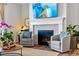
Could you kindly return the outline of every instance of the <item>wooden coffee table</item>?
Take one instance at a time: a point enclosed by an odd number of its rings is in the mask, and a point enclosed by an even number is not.
[[[8,55],[13,54],[17,54],[22,56],[22,50],[23,46],[18,44],[15,44],[15,47],[13,47],[7,50],[2,50],[4,51],[0,52],[0,55],[3,55],[10,54]],[[18,51],[16,50],[20,50],[20,53],[10,53],[13,51]]]

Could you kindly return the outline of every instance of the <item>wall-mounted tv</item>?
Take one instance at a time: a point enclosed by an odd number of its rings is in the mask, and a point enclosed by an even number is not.
[[[58,16],[58,7],[57,3],[36,3],[32,5],[33,9],[33,17],[36,18],[43,18],[56,17]]]

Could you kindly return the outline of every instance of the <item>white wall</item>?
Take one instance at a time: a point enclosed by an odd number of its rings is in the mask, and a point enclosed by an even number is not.
[[[15,27],[16,26],[22,23],[20,22],[22,21],[21,18],[21,12],[20,5],[18,4],[6,4],[5,7],[5,19],[7,23]],[[14,31],[13,29],[14,35],[14,39],[16,40],[17,39],[17,35],[18,33],[16,28]]]
[[[61,17],[66,17],[66,5],[68,4],[64,3],[58,3],[58,16]]]
[[[19,5],[17,4],[7,4],[5,7],[5,18],[6,22],[12,25],[16,25],[20,23],[21,21],[21,10]]]
[[[67,24],[71,24],[76,25],[74,24],[79,24],[79,3],[71,3],[67,4]]]
[[[29,3],[24,4],[26,3],[22,4],[21,5],[21,13],[22,19],[29,18]]]
[[[75,25],[79,25],[79,3],[68,3],[67,6],[67,26],[70,24]],[[77,27],[76,28],[79,32],[79,27]]]
[[[6,4],[5,9],[5,16],[6,22],[7,22],[12,25],[16,25],[23,22],[25,18],[29,18],[29,3],[26,3],[22,4]]]

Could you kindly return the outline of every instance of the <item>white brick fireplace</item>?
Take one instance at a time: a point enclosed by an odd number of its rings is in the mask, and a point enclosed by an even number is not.
[[[30,23],[32,32],[33,32],[33,38],[35,42],[35,44],[38,44],[38,30],[53,30],[54,31],[54,35],[56,35],[60,33],[61,31],[65,31],[64,30],[63,26],[64,28],[64,22],[63,18],[59,17],[61,18],[57,18],[51,19],[49,21],[45,19],[42,19],[37,21],[33,21]]]

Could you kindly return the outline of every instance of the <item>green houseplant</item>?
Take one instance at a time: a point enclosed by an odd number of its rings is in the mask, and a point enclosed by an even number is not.
[[[11,31],[5,31],[2,37],[1,38],[1,42],[2,40],[3,46],[7,47],[4,49],[9,49],[10,47],[10,45],[14,44],[13,37],[13,32]]]
[[[79,36],[79,30],[78,32],[75,28],[78,26],[79,26],[79,25],[74,25],[72,27],[71,23],[67,28],[67,30],[71,35],[72,36]]]
[[[6,37],[4,38],[8,40],[8,42],[13,41],[13,32],[9,31],[11,32],[8,32],[6,31],[3,36],[4,37]]]
[[[5,31],[4,35],[1,37],[2,42],[4,40],[8,42],[13,41],[13,32],[9,31],[11,32]]]
[[[68,25],[67,30],[70,34],[72,37],[74,35],[76,31],[75,28],[77,26],[74,25],[73,27],[70,23],[70,25]]]
[[[0,32],[0,45],[3,47],[7,47],[5,48],[12,46],[14,41],[13,40],[13,32],[11,31],[12,27],[12,26],[3,21],[1,22],[0,23],[0,29],[1,27]]]

